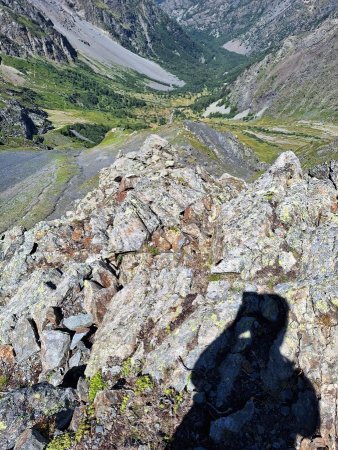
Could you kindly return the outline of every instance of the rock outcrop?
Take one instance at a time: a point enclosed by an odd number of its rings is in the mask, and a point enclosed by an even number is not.
[[[40,223],[28,232],[16,227],[0,237],[0,352],[1,390],[0,447],[8,450],[26,440],[35,439],[43,446],[44,438],[73,449],[96,448],[222,448],[230,440],[241,448],[289,448],[300,444],[302,449],[335,448],[337,411],[336,347],[337,335],[338,250],[337,185],[337,163],[332,163],[329,170],[316,170],[309,176],[303,173],[299,161],[292,152],[283,153],[268,171],[251,185],[228,174],[216,179],[199,167],[185,167],[179,163],[174,149],[163,139],[152,135],[139,151],[119,157],[113,166],[101,171],[99,188],[89,194],[64,219]],[[43,405],[47,398],[52,398],[48,412]],[[44,401],[36,403],[35,389]],[[54,408],[55,395],[61,399]]]
[[[252,178],[255,172],[261,171],[267,168],[265,164],[259,161],[259,159],[252,150],[251,148],[241,143],[233,133],[229,132],[224,133],[216,130],[202,122],[184,121],[184,127],[194,135],[198,140],[208,148],[213,150],[216,155],[218,160],[222,162],[224,166],[224,170],[246,180]]]
[[[6,108],[0,109],[0,123],[1,129],[0,136],[2,141],[5,142],[9,139],[20,137],[31,141],[35,136],[43,134],[52,128],[52,124],[48,119],[48,114],[44,111],[34,106],[27,108],[19,102],[15,100],[11,100],[7,102]]]

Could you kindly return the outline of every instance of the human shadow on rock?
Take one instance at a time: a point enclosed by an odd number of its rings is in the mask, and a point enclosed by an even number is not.
[[[202,353],[191,372],[191,380],[195,388],[194,404],[177,429],[167,449],[178,450],[194,449],[251,450],[282,449],[296,449],[296,435],[309,438],[315,435],[320,423],[318,401],[314,388],[303,372],[279,352],[288,324],[289,307],[286,300],[277,295],[261,295],[251,292],[244,292],[241,306],[233,323]]]

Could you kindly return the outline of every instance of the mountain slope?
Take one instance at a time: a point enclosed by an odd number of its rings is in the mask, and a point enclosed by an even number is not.
[[[337,29],[338,19],[328,19],[318,28],[311,32],[288,38],[280,50],[267,56],[261,61],[253,65],[240,75],[231,87],[230,103],[237,106],[239,112],[245,111],[254,114],[264,111],[269,115],[286,117],[291,115],[304,117],[325,117],[332,119],[337,116],[337,104],[338,90],[335,76],[338,57],[338,33]]]
[[[52,0],[28,0],[52,20],[58,30],[65,35],[77,50],[91,60],[95,59],[102,64],[118,64],[134,69],[147,76],[165,84],[180,86],[185,82],[196,89],[203,89],[205,85],[214,84],[221,81],[221,75],[226,71],[243,63],[246,59],[217,48],[217,51],[197,37],[191,37],[152,0],[110,0],[100,1],[64,0],[60,1]],[[171,72],[165,74],[155,63]],[[151,59],[153,64],[147,63],[141,57]]]
[[[177,23],[169,18],[152,0],[105,0],[100,2],[91,0],[66,0],[67,4],[74,9],[88,21],[107,30],[111,35],[115,39],[125,47],[145,57],[160,59],[168,63],[178,52],[183,57],[194,58],[198,59],[201,55],[200,50]]]
[[[29,55],[34,55],[60,62],[64,62],[73,61],[76,56],[76,52],[65,37],[54,29],[53,24],[42,15],[40,11],[26,1],[20,0],[0,0],[0,52],[13,56],[27,57]]]
[[[59,2],[55,0],[28,0],[37,8],[51,20],[58,31],[68,39],[76,49],[90,61],[97,62],[106,66],[122,66],[134,70],[139,73],[164,84],[163,89],[167,89],[171,85],[179,86],[184,84],[175,76],[165,70],[157,64],[130,51],[114,40],[100,27],[96,26],[84,19],[82,14],[80,14],[63,1]]]
[[[235,38],[238,44],[243,44],[242,50],[249,52],[260,52],[279,45],[282,40],[293,34],[310,30],[336,11],[338,6],[334,0],[240,0],[158,0],[164,10],[181,24],[194,29],[204,30],[213,36],[218,37],[225,42]],[[237,48],[231,45],[229,49]]]

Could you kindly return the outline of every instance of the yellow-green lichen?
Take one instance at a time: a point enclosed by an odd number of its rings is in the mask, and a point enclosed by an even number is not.
[[[122,367],[121,374],[123,378],[125,378],[129,377],[132,373],[132,362],[130,357],[123,362]]]
[[[210,274],[209,277],[209,282],[217,282],[222,280],[222,275],[220,274]]]
[[[0,375],[0,390],[4,389],[6,386],[8,382],[8,380],[6,376],[2,375]]]
[[[84,437],[90,430],[90,425],[88,421],[87,415],[86,414],[84,418],[81,422],[75,434],[75,442],[78,443],[82,441]]]
[[[147,391],[149,391],[153,389],[153,383],[149,375],[144,375],[136,379],[135,386],[135,391],[136,395],[140,395]]]
[[[183,402],[184,401],[184,397],[183,393],[178,392],[174,389],[172,388],[168,388],[164,390],[164,395],[168,397],[171,401],[173,406],[173,412],[176,414],[179,408]]]
[[[101,372],[97,372],[90,380],[89,385],[89,403],[93,403],[98,392],[104,390],[107,386],[102,377],[102,376]]]
[[[120,412],[123,414],[125,413],[130,399],[130,395],[127,394],[123,397],[120,408]]]
[[[61,435],[57,436],[47,445],[46,450],[67,450],[72,446],[74,442],[73,439],[69,433],[66,433]]]

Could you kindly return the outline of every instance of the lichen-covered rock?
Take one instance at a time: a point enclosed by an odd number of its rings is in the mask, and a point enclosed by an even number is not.
[[[21,434],[27,429],[39,424],[42,429],[49,424],[56,423],[56,429],[59,425],[58,417],[61,417],[62,412],[70,410],[74,410],[78,403],[76,392],[71,389],[57,389],[47,384],[39,384],[33,387],[20,389],[5,394],[0,400],[0,447],[5,450],[13,448],[17,439],[22,439]]]
[[[139,151],[119,157],[113,165],[101,171],[99,187],[77,203],[75,210],[60,220],[40,223],[30,230],[12,229],[0,241],[0,349],[8,375],[13,370],[19,380],[46,380],[57,386],[78,387],[84,402],[72,423],[71,432],[86,433],[87,448],[128,448],[137,434],[137,443],[165,448],[170,437],[173,448],[208,447],[231,448],[229,437],[245,449],[254,438],[259,448],[267,448],[266,441],[283,448],[303,445],[310,449],[314,437],[334,449],[337,387],[336,355],[338,268],[337,165],[331,162],[323,176],[320,171],[304,174],[298,159],[292,152],[283,153],[266,173],[249,185],[227,174],[217,180],[198,167],[186,167],[179,163],[174,149],[163,139],[152,135]],[[88,392],[81,388],[84,375],[90,378]],[[22,344],[17,348],[13,338],[19,333]],[[20,384],[10,379],[7,386],[18,388]],[[307,427],[303,411],[309,411]],[[84,423],[79,416],[83,413],[87,418]],[[188,431],[191,441],[185,447]],[[64,437],[74,443],[72,435]],[[73,447],[83,449],[80,442]]]
[[[36,430],[32,429],[28,429],[20,435],[13,450],[44,450],[48,443],[47,439],[40,433]]]

